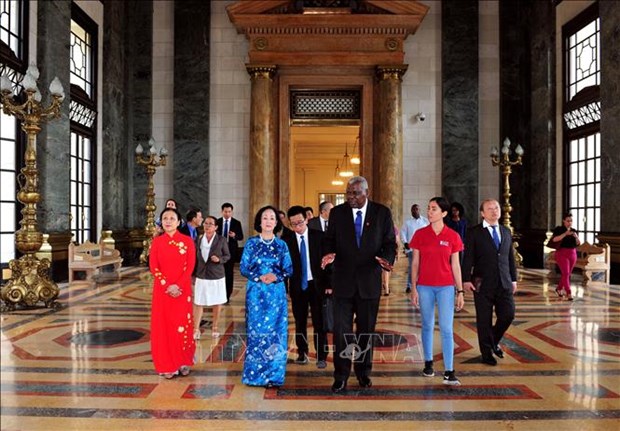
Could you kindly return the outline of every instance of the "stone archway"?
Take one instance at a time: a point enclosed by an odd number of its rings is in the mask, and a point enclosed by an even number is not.
[[[361,139],[363,146],[363,175],[368,178],[374,199],[391,207],[397,225],[401,223],[403,187],[402,164],[403,145],[401,99],[401,80],[408,67],[404,63],[403,41],[416,31],[429,8],[417,1],[343,0],[256,0],[251,2],[240,1],[228,6],[227,11],[230,19],[240,33],[245,34],[250,43],[247,68],[252,84],[250,126],[250,214],[254,214],[264,204],[277,202],[283,207],[288,205],[288,183],[279,168],[288,162],[288,143],[283,141],[281,130],[288,125],[285,93],[291,85],[318,85],[357,82],[364,94]]]

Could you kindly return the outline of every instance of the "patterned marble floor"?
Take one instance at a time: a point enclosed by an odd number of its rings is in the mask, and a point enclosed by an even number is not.
[[[522,430],[619,430],[620,422],[620,286],[577,288],[577,299],[572,303],[558,301],[548,280],[537,271],[522,271],[517,304],[517,317],[504,343],[505,357],[496,368],[479,364],[472,297],[455,319],[456,356],[455,365],[462,387],[444,387],[439,376],[430,378],[421,377],[420,315],[410,305],[404,293],[404,263],[401,259],[392,278],[392,295],[381,300],[372,389],[358,390],[353,377],[346,395],[333,395],[330,390],[332,369],[331,358],[327,369],[317,370],[312,359],[308,365],[288,364],[285,385],[278,389],[249,388],[240,383],[244,341],[244,280],[237,274],[234,297],[223,312],[225,335],[214,341],[207,326],[197,349],[199,362],[190,376],[167,381],[153,373],[149,349],[149,320],[150,280],[144,268],[125,268],[121,280],[101,281],[93,285],[82,283],[61,286],[60,309],[21,310],[1,315],[0,378],[0,429],[5,430],[160,430],[211,429],[242,430],[310,430],[397,429]],[[289,337],[291,360],[296,357],[293,337]],[[437,369],[442,370],[441,355],[436,355]],[[435,351],[440,352],[438,332]]]

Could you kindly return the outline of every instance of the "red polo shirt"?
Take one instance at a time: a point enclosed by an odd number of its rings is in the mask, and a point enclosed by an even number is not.
[[[455,284],[450,261],[450,256],[454,253],[462,251],[464,248],[463,243],[458,233],[445,225],[442,230],[437,236],[432,229],[432,224],[416,231],[410,243],[410,248],[415,249],[419,251],[419,260],[418,279],[417,284],[431,286],[446,286]]]

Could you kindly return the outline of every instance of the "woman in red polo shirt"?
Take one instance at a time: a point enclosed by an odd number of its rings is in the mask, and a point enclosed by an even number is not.
[[[455,306],[457,310],[463,309],[464,301],[459,254],[463,249],[463,243],[459,234],[445,225],[443,221],[450,209],[450,203],[443,197],[434,197],[429,201],[427,214],[430,225],[416,231],[410,243],[413,254],[411,272],[412,294],[412,304],[420,309],[422,320],[422,340],[425,364],[423,375],[429,377],[434,376],[433,359],[433,337],[435,321],[435,304],[437,304],[445,370],[442,382],[447,385],[460,385],[460,381],[456,378],[453,363],[454,351],[453,322]]]

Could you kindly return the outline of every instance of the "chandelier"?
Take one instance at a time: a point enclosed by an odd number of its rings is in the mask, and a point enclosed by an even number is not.
[[[341,186],[345,183],[340,179],[340,170],[338,161],[337,161],[335,170],[335,174],[333,179],[331,182],[332,185],[337,186]]]
[[[358,136],[355,141],[352,152],[351,159],[350,158],[351,164],[357,165],[360,165],[361,161],[359,155],[360,148],[359,147],[359,136]]]
[[[342,169],[339,174],[340,176],[345,178],[350,177],[352,177],[354,174],[351,168],[351,164],[350,157],[348,153],[348,144],[345,144],[345,153],[343,157],[342,168]]]

